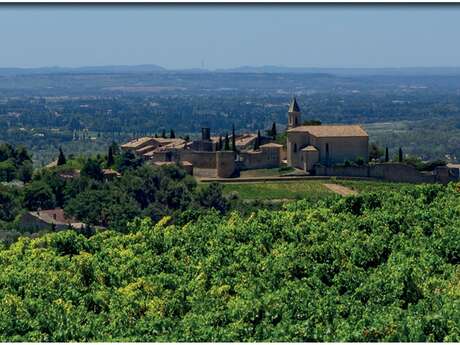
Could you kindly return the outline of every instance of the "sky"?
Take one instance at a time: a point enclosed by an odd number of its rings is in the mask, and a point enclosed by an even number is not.
[[[123,5],[60,5],[0,5],[0,67],[83,66],[154,64],[173,69],[203,67],[210,69],[235,67],[245,65],[257,66],[270,65],[297,67],[393,67],[460,66],[460,6],[383,5],[379,6],[343,5],[304,5]]]

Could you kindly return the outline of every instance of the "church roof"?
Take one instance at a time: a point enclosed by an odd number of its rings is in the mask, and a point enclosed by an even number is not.
[[[289,108],[288,112],[300,112],[300,108],[297,102],[295,96],[292,100],[290,105]]]
[[[260,145],[260,148],[266,147],[269,148],[280,148],[284,146],[277,143],[266,143],[268,144]]]
[[[357,125],[316,125],[314,126],[301,126],[292,128],[287,132],[303,132],[308,133],[316,137],[368,137],[367,133],[361,126]]]

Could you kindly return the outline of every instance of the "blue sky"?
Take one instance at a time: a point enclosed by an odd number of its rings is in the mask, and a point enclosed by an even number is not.
[[[294,5],[286,6],[275,5],[241,6],[234,5],[218,6],[204,5],[96,6],[44,6],[11,5],[0,7],[0,67],[77,66],[122,64],[156,64],[169,68],[186,68],[201,67],[203,59],[205,67],[210,69],[246,65],[274,65],[308,67],[396,67],[419,66],[460,66],[460,6],[361,6],[355,5],[333,6]]]

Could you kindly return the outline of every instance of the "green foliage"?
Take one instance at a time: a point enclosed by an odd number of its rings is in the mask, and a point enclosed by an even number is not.
[[[55,196],[52,190],[49,185],[41,181],[33,181],[24,188],[24,192],[23,203],[24,207],[29,210],[48,209],[55,207],[56,201]]]
[[[287,132],[283,132],[278,134],[276,139],[276,143],[284,146],[285,147],[286,147],[287,139]]]
[[[443,160],[427,161],[423,161],[419,158],[414,156],[408,156],[403,159],[404,163],[412,166],[416,168],[417,170],[422,171],[433,171],[436,167],[441,166],[445,166],[446,162]]]
[[[24,182],[27,182],[31,180],[33,170],[31,157],[24,146],[16,146],[4,143],[0,145],[0,182],[9,182],[15,179],[18,179]]]
[[[95,159],[89,158],[86,162],[81,171],[81,176],[96,180],[97,181],[101,181],[104,179],[104,175],[101,167],[99,163]]]
[[[113,166],[115,162],[114,158],[113,147],[111,146],[109,146],[107,158],[107,164],[106,164],[108,168],[112,167]]]
[[[293,203],[278,211],[260,210],[244,217],[234,213],[224,218],[216,211],[198,215],[189,213],[181,225],[172,224],[168,216],[156,224],[146,218],[129,224],[126,235],[111,231],[99,232],[88,238],[71,231],[48,234],[37,239],[22,238],[8,248],[0,248],[0,340],[61,342],[78,341],[287,341],[317,341],[458,342],[460,338],[460,301],[459,286],[460,194],[456,186],[419,185],[399,190],[331,199],[314,204],[303,201]]]
[[[229,207],[229,203],[225,198],[223,194],[223,188],[221,184],[215,183],[211,183],[198,191],[196,198],[198,202],[202,207],[206,208],[210,208],[214,209],[218,211],[222,214],[224,214],[228,211]]]
[[[66,164],[66,158],[63,152],[61,146],[59,149],[59,154],[57,162],[57,166],[61,166]]]
[[[13,221],[19,210],[19,202],[15,195],[11,191],[6,188],[0,188],[0,220],[8,222],[8,221]]]
[[[233,123],[232,128],[232,149],[235,153],[237,151],[236,142],[236,138],[235,127]]]
[[[16,176],[16,168],[13,160],[9,159],[4,161],[0,162],[0,181],[4,181],[9,182],[13,180]]]
[[[228,133],[226,133],[224,143],[224,151],[228,151],[230,150],[230,146]]]
[[[273,140],[276,140],[277,138],[277,133],[276,122],[273,122],[272,127],[270,133],[271,135]]]
[[[121,172],[124,172],[131,169],[135,169],[141,166],[144,162],[142,158],[141,157],[137,157],[133,152],[129,151],[124,151],[117,157],[116,164],[117,170]]]
[[[324,180],[313,180],[311,181],[276,182],[252,183],[232,183],[224,184],[224,194],[237,193],[243,200],[272,200],[283,201],[297,199],[306,199],[310,201],[314,201],[334,195],[332,192],[322,185],[328,181]]]
[[[375,143],[370,143],[369,148],[369,160],[380,160],[384,153],[383,149],[382,149]]]

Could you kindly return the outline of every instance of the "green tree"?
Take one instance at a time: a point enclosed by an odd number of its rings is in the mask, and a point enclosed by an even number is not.
[[[210,184],[205,187],[200,189],[196,195],[196,199],[200,206],[207,208],[211,208],[215,209],[222,214],[224,214],[229,210],[230,206],[228,201],[223,194],[222,185],[214,182]]]
[[[223,141],[222,136],[219,136],[219,142],[218,140],[217,150],[220,151],[223,149]]]
[[[224,151],[228,151],[230,150],[230,146],[228,133],[226,133],[224,143]]]
[[[369,147],[369,159],[372,160],[380,160],[380,159],[383,155],[384,152],[383,151],[376,143],[371,143]]]
[[[261,137],[260,130],[258,130],[257,137],[254,141],[254,145],[253,149],[256,151],[257,150],[259,150],[261,143]]]
[[[137,157],[133,152],[129,151],[123,151],[122,154],[117,157],[117,170],[123,173],[128,170],[132,169],[136,169],[142,165],[144,161],[141,157]]]
[[[90,178],[99,181],[103,181],[104,177],[104,175],[101,167],[99,163],[95,160],[91,158],[89,158],[85,163],[82,169],[81,170],[81,176]]]
[[[0,162],[2,162],[11,158],[13,158],[16,156],[15,147],[10,144],[6,143],[2,143],[1,145],[0,143]]]
[[[232,128],[232,149],[235,153],[237,151],[236,142],[236,140],[235,127],[233,123]]]
[[[398,153],[398,162],[403,162],[403,152],[401,147],[400,146]]]
[[[41,181],[34,181],[24,187],[23,203],[24,207],[32,211],[40,209],[51,209],[55,207],[55,197],[53,193],[51,188],[45,183]]]
[[[385,149],[385,162],[389,162],[389,151],[387,146]]]
[[[13,180],[16,176],[16,167],[12,159],[9,159],[4,161],[0,162],[0,181],[4,181],[9,182]]]
[[[20,208],[19,202],[13,193],[0,189],[0,220],[8,222],[13,220],[17,214]]]
[[[28,151],[27,151],[26,147],[21,145],[21,146],[18,147],[16,151],[16,158],[15,162],[16,166],[20,166],[24,164],[30,163],[32,162],[32,158]]]
[[[112,146],[109,146],[108,150],[107,161],[107,166],[108,168],[113,166],[115,163],[114,155],[113,154],[113,150]]]
[[[25,183],[30,182],[32,178],[33,174],[33,166],[31,161],[24,161],[21,165],[17,170],[17,176],[19,180]]]
[[[170,132],[170,138],[175,138],[175,133],[173,129],[171,129]]]
[[[57,166],[61,166],[66,164],[66,158],[63,152],[61,146],[59,149],[59,154],[57,162]]]
[[[273,122],[271,130],[271,134],[274,141],[275,140],[277,139],[277,131],[276,124],[277,123]]]

